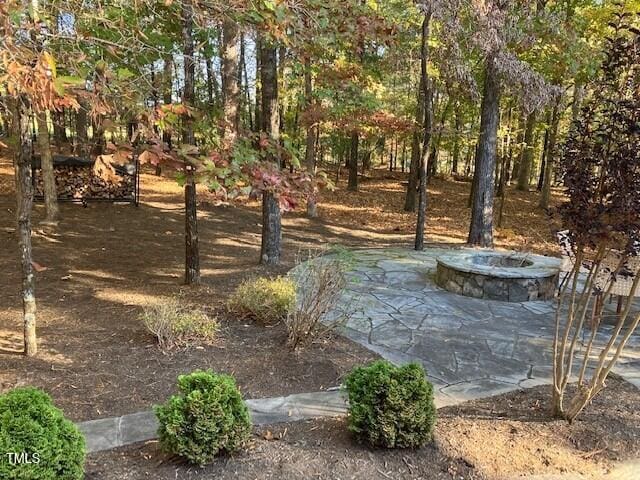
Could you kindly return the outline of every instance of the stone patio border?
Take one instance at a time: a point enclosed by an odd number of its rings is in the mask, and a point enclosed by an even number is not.
[[[346,398],[341,390],[335,388],[328,391],[297,394],[281,397],[276,397],[246,400],[249,409],[254,425],[263,425],[323,417],[338,417],[346,414]],[[116,417],[93,420],[77,423],[78,427],[85,437],[87,453],[94,453],[142,442],[157,439],[158,422],[153,411],[146,411]],[[638,471],[640,471],[640,459],[634,459],[617,465],[607,474],[601,480],[636,480]],[[536,475],[523,477],[524,480],[586,480],[585,476],[574,474]],[[438,408],[447,404],[436,393],[436,403]]]
[[[296,394],[283,397],[252,399],[246,401],[254,424],[261,425],[324,417],[331,417],[342,416],[346,414],[346,401],[342,393],[337,389],[330,391]],[[116,417],[106,418],[76,423],[85,438],[87,452],[92,453],[120,447],[157,438],[158,423],[154,411],[145,411]]]
[[[272,397],[246,400],[254,425],[263,425],[326,417],[339,417],[347,414],[347,399],[339,387],[334,387],[326,391],[296,394],[282,397]],[[92,453],[120,447],[157,438],[158,423],[154,411],[144,411],[121,416],[85,421],[76,424],[85,437],[87,452]],[[463,402],[464,398],[451,398],[434,390],[434,400],[437,408]],[[400,359],[396,359],[398,363],[404,363]]]

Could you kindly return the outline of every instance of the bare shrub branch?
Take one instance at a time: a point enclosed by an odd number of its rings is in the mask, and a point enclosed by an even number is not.
[[[346,284],[346,272],[349,267],[349,262],[344,253],[334,252],[323,256],[310,256],[306,261],[299,264],[294,273],[297,286],[297,300],[295,309],[287,316],[286,323],[288,330],[288,344],[292,349],[296,349],[321,338],[345,323],[349,313],[345,313],[336,319],[329,321],[325,318],[325,314],[333,307],[335,307]]]

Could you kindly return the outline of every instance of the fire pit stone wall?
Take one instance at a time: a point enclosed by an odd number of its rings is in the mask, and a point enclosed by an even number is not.
[[[512,302],[520,302],[540,300],[550,300],[554,297],[558,282],[560,259],[516,252],[484,251],[468,251],[462,250],[437,258],[436,282],[440,287],[457,294],[471,297]]]

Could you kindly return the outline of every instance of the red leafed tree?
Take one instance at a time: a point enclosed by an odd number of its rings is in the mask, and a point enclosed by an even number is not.
[[[640,324],[640,314],[632,314],[631,309],[640,280],[637,269],[640,253],[640,130],[637,125],[640,114],[640,27],[637,16],[619,9],[612,35],[608,39],[600,74],[593,87],[594,94],[585,105],[572,127],[562,152],[561,172],[568,200],[558,209],[565,228],[570,231],[575,262],[560,294],[556,318],[552,408],[554,415],[573,421],[589,403],[604,387],[608,375],[623,352],[629,340]],[[613,328],[600,328],[603,318],[604,298],[610,294],[617,278],[631,284],[627,297],[621,297],[620,312]],[[601,351],[596,351],[594,341],[598,335],[608,339]],[[577,386],[570,394],[567,388],[571,379],[577,377]],[[579,281],[584,266],[589,270],[583,282]]]
[[[30,356],[37,354],[35,278],[32,255],[31,233],[33,194],[31,161],[33,153],[33,143],[30,128],[30,119],[32,114],[43,116],[47,111],[65,107],[77,108],[79,104],[71,97],[64,94],[62,84],[56,80],[54,59],[43,49],[42,24],[38,21],[38,2],[33,2],[27,11],[19,1],[8,1],[0,4],[0,35],[3,39],[4,48],[0,55],[0,84],[5,85],[7,95],[5,108],[10,112],[11,131],[15,147],[14,156],[17,208],[17,231],[22,273],[22,294],[24,337],[24,354]]]

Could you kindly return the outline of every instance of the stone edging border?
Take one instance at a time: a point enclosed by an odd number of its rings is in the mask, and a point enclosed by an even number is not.
[[[333,417],[345,415],[347,410],[345,397],[339,390],[298,394],[281,397],[251,399],[246,401],[254,424],[259,425],[278,423],[322,417]],[[157,438],[158,423],[155,414],[151,411],[145,411],[116,417],[106,418],[76,423],[85,438],[87,453],[93,453],[111,449]]]
[[[328,391],[297,394],[282,397],[275,397],[246,400],[254,425],[263,425],[323,417],[337,417],[345,415],[347,410],[346,399],[343,392],[336,388]],[[145,411],[121,416],[87,421],[78,423],[78,427],[85,437],[87,453],[95,453],[157,438],[158,423],[153,411]],[[640,467],[640,458],[615,466],[609,473],[603,476],[601,480],[636,480]],[[587,480],[583,476],[572,474],[560,474],[558,475],[538,475],[522,478],[526,480]]]
[[[347,415],[347,401],[344,393],[337,386],[326,391],[296,394],[280,397],[250,399],[245,401],[249,409],[252,420],[255,425],[264,425],[324,417],[337,417]],[[85,437],[87,452],[92,453],[111,449],[157,438],[158,422],[153,411],[144,411],[116,417],[105,418],[80,422],[76,424]],[[464,398],[451,399],[437,392],[435,392],[434,398],[437,408],[462,402]]]

